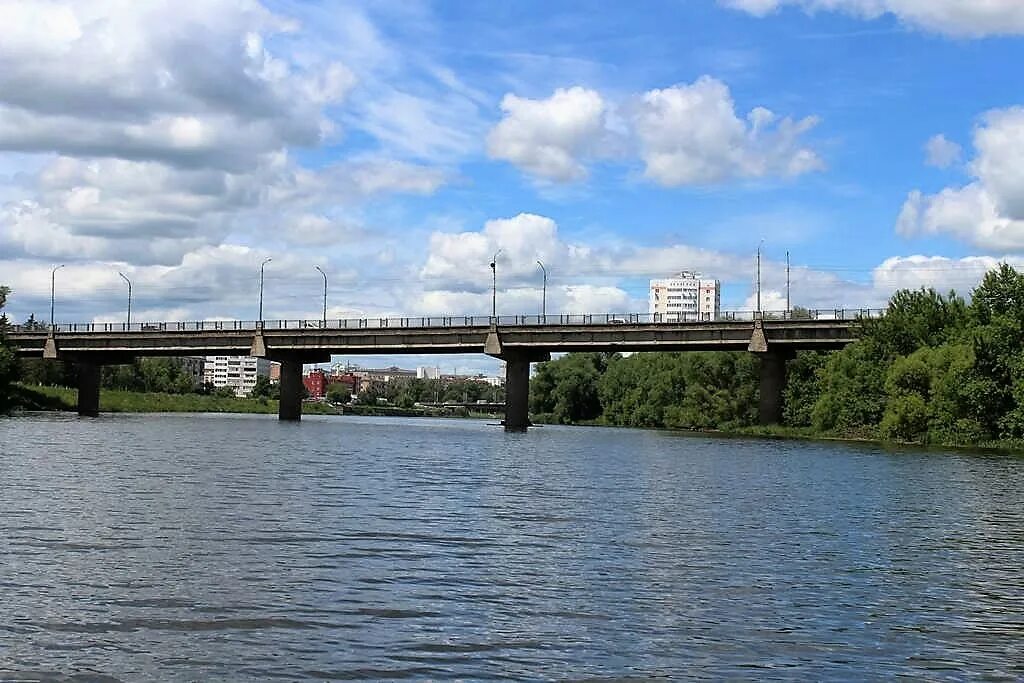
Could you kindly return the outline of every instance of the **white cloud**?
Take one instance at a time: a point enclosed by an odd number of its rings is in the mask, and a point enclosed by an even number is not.
[[[770,110],[760,107],[753,109],[744,120],[738,118],[728,86],[705,75],[692,84],[684,84],[645,93],[635,113],[633,124],[641,143],[641,155],[646,165],[645,175],[659,184],[670,186],[717,183],[738,178],[758,178],[771,175],[794,176],[824,168],[823,162],[811,148],[801,146],[801,136],[818,122],[814,116],[796,121],[789,118],[780,119]]]
[[[874,19],[886,14],[892,14],[906,24],[931,31],[958,36],[1011,35],[1024,34],[1024,4],[1017,0],[718,0],[722,5],[745,11],[756,16],[765,16],[785,6],[797,6],[808,12],[825,11],[839,11],[866,19]]]
[[[954,288],[961,296],[967,296],[974,287],[980,283],[986,273],[995,268],[1003,261],[1015,265],[1022,264],[1024,260],[1005,257],[999,259],[989,256],[966,257],[959,259],[936,256],[913,255],[905,257],[890,257],[874,269],[872,276],[873,285],[879,291],[890,292],[900,289],[917,289],[921,287],[930,287],[944,293]]]
[[[588,174],[582,161],[596,153],[599,142],[606,134],[605,124],[606,104],[598,92],[577,86],[567,89],[559,89],[547,100],[532,100],[507,93],[500,104],[505,117],[488,135],[488,153],[492,158],[505,159],[527,172],[545,179],[557,181],[580,180]]]
[[[264,36],[292,28],[286,21],[271,14],[254,0],[214,0],[202,3],[174,3],[167,1],[127,3],[110,0],[84,0],[72,4],[19,0],[0,0],[0,16],[5,16],[5,36],[0,45],[0,149],[163,162],[183,167],[211,167],[240,171],[287,145],[316,145],[330,125],[321,107],[342,100],[355,81],[347,67],[337,62],[299,65],[271,52],[264,46]]]
[[[706,75],[693,83],[652,90],[619,107],[611,106],[597,91],[576,87],[558,90],[548,99],[536,101],[507,94],[501,104],[506,116],[490,133],[487,147],[492,158],[506,159],[534,177],[549,181],[566,182],[588,177],[587,163],[602,157],[622,156],[632,142],[633,152],[645,163],[645,177],[663,186],[708,185],[739,179],[796,176],[825,168],[817,152],[802,143],[802,136],[817,124],[816,116],[801,119],[781,118],[765,107],[756,107],[741,120],[727,85]]]
[[[171,266],[190,253],[244,235],[285,247],[289,237],[304,245],[324,245],[341,234],[351,237],[351,213],[370,196],[397,192],[429,195],[448,179],[448,172],[368,153],[314,170],[302,167],[289,152],[296,146],[316,146],[335,129],[332,117],[357,82],[350,68],[336,59],[298,48],[286,37],[298,29],[293,21],[272,14],[255,0],[217,0],[182,5],[165,0],[127,3],[116,0],[84,0],[74,3],[0,0],[0,15],[7,19],[0,47],[0,168],[16,163],[20,168],[0,189],[0,248],[9,256],[75,260],[96,259]]]
[[[989,111],[974,132],[975,159],[968,165],[976,180],[962,187],[948,187],[933,195],[925,195],[917,190],[910,193],[897,220],[897,231],[904,236],[947,233],[986,249],[1017,251],[1024,249],[1024,170],[1019,161],[1024,155],[1024,107]]]
[[[962,149],[960,145],[947,139],[944,135],[939,134],[932,137],[925,143],[926,161],[927,164],[938,168],[947,168],[960,162],[962,153]]]

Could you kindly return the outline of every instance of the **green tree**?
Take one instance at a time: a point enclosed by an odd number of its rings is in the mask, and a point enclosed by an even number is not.
[[[278,384],[271,382],[269,378],[261,375],[258,375],[254,386],[250,393],[250,398],[265,399],[279,399],[280,395],[280,388]]]
[[[853,433],[869,432],[876,428],[881,419],[886,403],[885,379],[888,366],[878,345],[868,339],[862,339],[829,356],[820,374],[821,379],[820,394],[811,412],[812,425],[819,431]]]
[[[332,403],[345,404],[349,403],[351,399],[351,390],[349,385],[337,382],[328,385],[325,395],[327,400]]]
[[[19,365],[17,357],[6,337],[6,333],[8,325],[8,318],[2,312],[6,304],[6,299],[10,292],[9,288],[5,286],[0,286],[0,412],[6,412],[12,408],[15,401],[14,397],[13,384],[19,377]]]
[[[784,405],[783,414],[785,424],[796,427],[810,427],[813,422],[812,415],[814,406],[821,394],[821,374],[830,354],[814,351],[800,351],[787,365],[787,382],[783,394]]]
[[[964,300],[953,291],[944,296],[931,289],[923,288],[919,290],[900,290],[891,297],[886,314],[880,318],[862,320],[862,336],[875,344],[881,357],[891,359],[901,355],[908,355],[922,347],[936,347],[959,338],[969,323],[969,312]]]
[[[558,423],[569,424],[597,418],[602,414],[598,383],[612,356],[599,353],[573,353],[556,360],[539,364],[531,385],[531,409],[534,414],[550,414]]]

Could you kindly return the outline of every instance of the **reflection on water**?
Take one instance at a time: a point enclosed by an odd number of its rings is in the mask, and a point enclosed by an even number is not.
[[[107,416],[94,420],[46,415],[0,420],[0,677],[4,680],[122,680],[657,677],[860,679],[903,675],[932,680],[1024,676],[1024,458],[905,451],[901,453],[841,445],[707,439],[644,431],[543,427],[519,436],[473,421],[310,417],[299,426],[260,416]]]

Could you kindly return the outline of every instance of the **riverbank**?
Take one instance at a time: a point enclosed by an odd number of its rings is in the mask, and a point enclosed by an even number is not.
[[[220,397],[211,395],[150,393],[102,389],[100,397],[101,412],[110,413],[154,413],[177,412],[277,414],[278,400],[229,397]],[[452,417],[482,419],[495,418],[491,415],[471,412],[464,408],[449,410],[418,408],[403,408],[385,405],[336,407],[326,402],[303,402],[303,415],[354,415],[408,417]],[[14,404],[19,411],[76,411],[77,393],[75,389],[63,387],[14,385]]]
[[[845,433],[817,431],[809,427],[792,427],[781,425],[736,427],[732,429],[683,429],[667,427],[640,427],[612,424],[600,419],[575,423],[571,426],[658,430],[691,436],[712,436],[726,438],[750,438],[772,440],[790,440],[814,442],[835,442],[869,444],[891,449],[909,448],[917,450],[924,449],[968,450],[1024,455],[1024,441],[1007,440],[972,443],[928,443],[920,441],[906,441],[888,440],[869,430]],[[532,417],[535,424],[562,424],[544,415]]]

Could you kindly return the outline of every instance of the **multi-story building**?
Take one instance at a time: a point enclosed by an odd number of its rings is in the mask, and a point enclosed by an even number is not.
[[[311,398],[318,400],[325,398],[328,383],[328,377],[324,370],[317,368],[305,374],[303,378],[303,383]]]
[[[650,281],[649,313],[660,314],[664,322],[673,322],[713,320],[720,315],[720,281],[703,278],[699,272],[683,271],[670,278]]]
[[[204,382],[210,383],[215,387],[231,387],[239,397],[248,396],[256,385],[257,376],[270,377],[271,361],[262,358],[231,356],[207,356],[205,360],[204,373]]]

